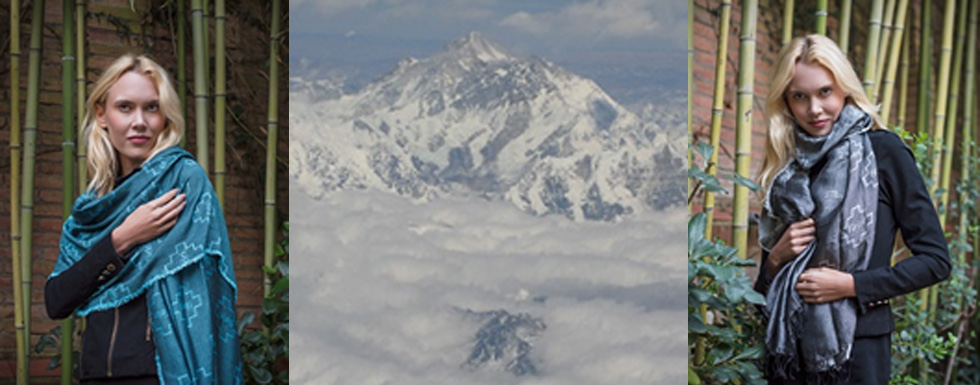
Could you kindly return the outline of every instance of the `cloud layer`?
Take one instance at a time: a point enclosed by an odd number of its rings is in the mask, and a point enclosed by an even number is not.
[[[473,200],[445,200],[418,205],[399,197],[372,191],[344,191],[315,202],[302,195],[292,198],[293,274],[293,310],[291,380],[301,383],[352,384],[623,384],[680,383],[687,350],[685,292],[684,210],[617,223],[574,223],[558,217],[535,218],[522,213],[505,203]],[[465,315],[464,309],[479,311],[505,309],[511,313],[525,312],[543,320],[548,327],[534,340],[533,354],[541,374],[521,377],[490,367],[463,369],[481,323]]]

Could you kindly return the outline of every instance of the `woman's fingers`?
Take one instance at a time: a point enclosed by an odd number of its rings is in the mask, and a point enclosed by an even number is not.
[[[184,202],[187,194],[180,194],[173,198],[167,203],[159,207],[165,212],[169,212],[173,210]]]
[[[178,192],[177,188],[171,190],[150,202],[155,207],[160,207],[174,199]]]

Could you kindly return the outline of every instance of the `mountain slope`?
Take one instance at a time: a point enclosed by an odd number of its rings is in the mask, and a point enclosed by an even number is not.
[[[540,58],[516,58],[475,32],[448,44],[442,52],[425,59],[404,58],[393,70],[355,94],[325,98],[309,96],[313,85],[292,84],[290,96],[290,174],[313,197],[344,188],[376,188],[425,200],[442,195],[476,195],[494,199],[505,199],[534,214],[560,214],[575,219],[608,220],[649,208],[656,209],[683,204],[686,192],[684,165],[684,133],[667,132],[652,121],[642,121],[606,94],[598,85]]]

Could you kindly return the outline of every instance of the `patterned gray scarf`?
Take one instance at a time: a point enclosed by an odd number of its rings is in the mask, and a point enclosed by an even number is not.
[[[766,338],[767,350],[766,371],[770,378],[788,378],[804,372],[808,383],[833,383],[845,376],[845,364],[851,357],[858,308],[853,298],[815,305],[804,303],[794,287],[805,268],[828,267],[850,273],[866,269],[873,245],[878,192],[877,164],[867,135],[863,135],[873,124],[872,117],[853,105],[845,104],[829,135],[814,138],[798,127],[796,131],[796,157],[777,173],[765,200],[759,228],[760,245],[769,252],[790,224],[808,218],[815,219],[816,239],[797,257],[781,269],[772,282],[768,291],[766,309],[769,316]],[[813,167],[822,161],[824,165],[811,177]]]

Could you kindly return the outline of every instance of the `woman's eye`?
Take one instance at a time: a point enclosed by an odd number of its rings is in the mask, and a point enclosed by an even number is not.
[[[805,95],[802,93],[794,93],[790,96],[795,100],[801,100],[805,99]]]
[[[119,110],[126,112],[130,111],[131,110],[131,106],[127,104],[122,104],[118,106]]]
[[[821,95],[825,96],[830,94],[832,90],[830,87],[825,87],[820,90]]]
[[[147,111],[155,112],[158,111],[159,108],[157,104],[151,104],[146,107]]]

